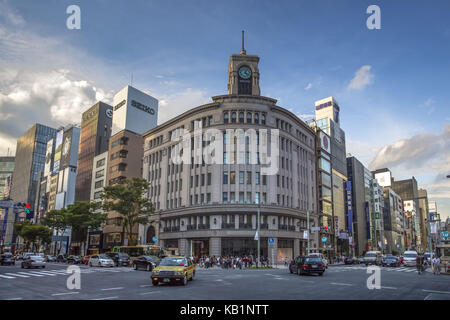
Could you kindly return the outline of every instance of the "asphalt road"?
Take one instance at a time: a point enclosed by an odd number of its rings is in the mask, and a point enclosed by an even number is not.
[[[353,300],[366,299],[397,300],[407,299],[430,300],[450,300],[450,275],[434,275],[428,271],[419,276],[413,268],[381,268],[381,289],[367,289],[367,280],[370,275],[364,266],[330,266],[323,276],[310,275],[302,276],[292,274],[286,269],[244,270],[203,269],[197,268],[196,278],[185,287],[181,285],[160,285],[156,287],[151,284],[150,273],[145,271],[136,271],[126,267],[105,268],[81,266],[81,289],[68,290],[66,283],[69,276],[66,272],[67,264],[48,263],[45,269],[21,269],[19,261],[15,266],[0,266],[0,300],[75,300],[113,300],[118,299],[149,300],[161,299],[204,300],[218,299],[231,300],[271,300],[275,299],[290,300],[313,300],[326,299]]]

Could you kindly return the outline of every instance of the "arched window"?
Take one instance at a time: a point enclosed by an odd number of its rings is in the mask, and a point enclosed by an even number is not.
[[[266,123],[266,119],[265,114],[262,114],[261,117],[261,122],[264,126]]]
[[[255,124],[259,124],[259,115],[260,114],[256,113],[254,115],[254,120]]]
[[[229,121],[229,116],[228,112],[225,112],[224,115],[224,123],[228,123]]]
[[[252,123],[252,113],[251,112],[247,112],[247,123]]]
[[[232,112],[231,117],[231,121],[232,123],[236,123],[236,112]]]
[[[244,123],[244,112],[239,112],[239,123]]]

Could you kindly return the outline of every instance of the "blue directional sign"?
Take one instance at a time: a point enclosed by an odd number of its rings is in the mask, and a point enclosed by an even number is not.
[[[327,242],[327,237],[322,237],[321,241],[322,239],[322,242],[325,242],[323,243]]]
[[[155,235],[152,239],[155,244],[158,240],[158,239]]]
[[[269,243],[272,243],[270,244],[274,243],[274,238],[270,238],[268,239]]]
[[[440,234],[442,234],[442,238],[447,239],[449,238],[449,232],[447,231],[445,231]]]

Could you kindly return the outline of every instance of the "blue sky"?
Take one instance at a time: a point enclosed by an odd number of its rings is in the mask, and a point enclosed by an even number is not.
[[[0,140],[4,141],[0,150],[6,153],[6,146],[14,148],[16,138],[30,125],[38,120],[49,125],[57,125],[78,120],[76,116],[100,98],[106,101],[118,90],[130,82],[133,73],[133,85],[152,94],[160,100],[160,121],[165,120],[183,111],[209,101],[209,96],[226,94],[228,58],[241,49],[241,29],[246,30],[246,53],[260,55],[261,94],[278,99],[278,104],[306,117],[314,113],[314,101],[332,95],[338,100],[341,106],[341,125],[346,132],[347,151],[359,158],[366,166],[389,166],[398,180],[414,175],[421,186],[427,186],[444,214],[450,214],[450,183],[445,180],[444,172],[450,173],[450,155],[449,151],[450,127],[450,83],[448,79],[450,68],[450,44],[449,1],[433,1],[433,6],[426,1],[332,1],[120,1],[116,0],[80,1],[16,1],[0,0],[0,110]],[[66,25],[66,7],[75,3],[81,7],[81,30],[67,30]],[[381,30],[370,30],[366,28],[367,6],[377,3],[381,10]],[[11,123],[23,113],[27,114],[19,127]],[[360,85],[355,88],[349,86],[353,78]],[[41,94],[39,89],[48,90],[48,94]]]

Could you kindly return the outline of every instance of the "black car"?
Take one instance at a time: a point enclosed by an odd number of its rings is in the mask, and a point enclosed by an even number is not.
[[[47,255],[44,257],[44,261],[47,262],[56,262],[56,257],[51,255]]]
[[[161,260],[158,257],[154,256],[146,256],[144,255],[139,257],[133,261],[133,268],[136,270],[140,269],[144,269],[148,271],[152,271],[156,266],[158,266]]]
[[[67,260],[66,256],[62,255],[58,255],[56,259],[56,262],[62,263],[66,263],[67,261]]]
[[[297,273],[298,275],[307,274],[311,274],[316,273],[322,276],[325,271],[326,267],[321,258],[316,256],[300,256],[291,261],[289,268],[290,273]]]
[[[390,255],[388,255],[382,258],[382,266],[390,266],[399,267],[400,265],[400,261],[397,257]]]
[[[114,265],[117,266],[129,266],[131,261],[130,257],[126,254],[124,253],[110,252],[105,254],[114,261]]]
[[[81,258],[78,256],[77,256],[72,255],[67,258],[67,263],[70,264],[81,264],[82,262]]]
[[[346,257],[344,260],[344,263],[347,264],[352,264],[357,263],[357,260],[352,256],[348,256],[350,257]]]
[[[0,265],[13,265],[15,264],[15,260],[13,255],[10,253],[5,253],[1,255],[0,256]]]

